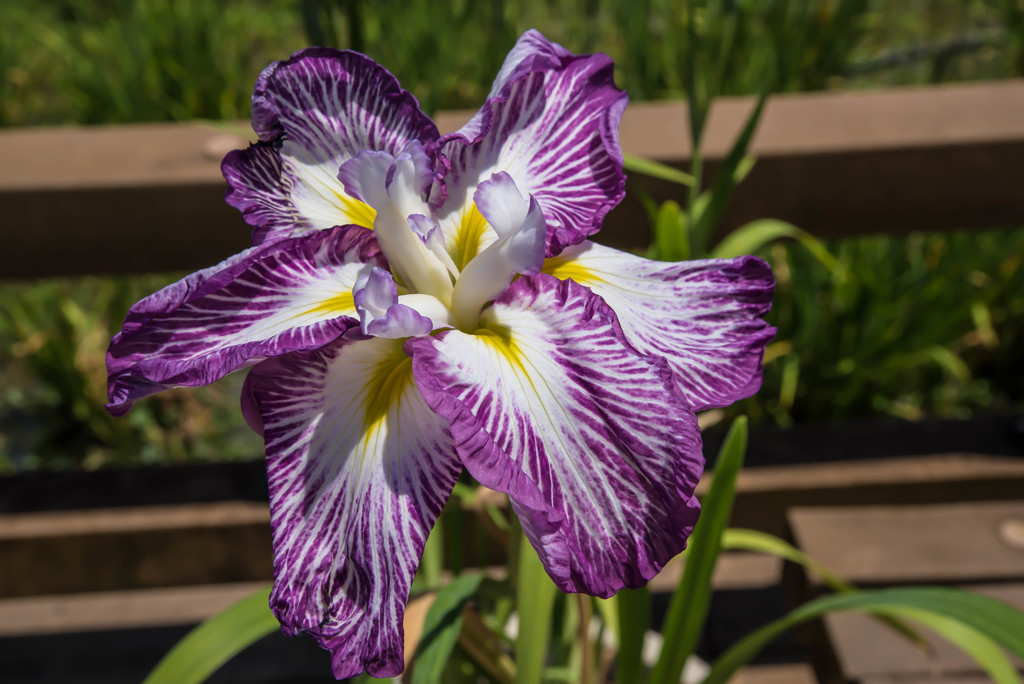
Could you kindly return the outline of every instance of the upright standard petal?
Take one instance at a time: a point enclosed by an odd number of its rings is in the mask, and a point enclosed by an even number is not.
[[[556,70],[573,58],[572,53],[560,45],[549,41],[538,30],[530,29],[523,34],[506,57],[493,83],[487,99],[507,95],[506,90],[511,84],[535,71]],[[491,113],[489,108],[485,107],[475,113],[471,120],[458,131],[459,135],[467,140],[473,140],[479,137],[489,125]]]
[[[253,98],[253,126],[263,141],[247,150],[230,153],[222,166],[230,187],[226,200],[241,210],[254,229],[254,242],[347,224],[372,227],[373,211],[366,204],[345,191],[337,176],[340,165],[362,150],[385,151],[397,157],[411,140],[429,147],[438,139],[437,127],[419,108],[414,96],[401,88],[395,78],[381,66],[359,53],[322,48],[311,48],[295,53],[290,59],[270,65],[260,76]]]
[[[461,472],[445,421],[428,409],[413,380],[410,361],[398,340],[371,339],[350,343],[338,342],[315,352],[292,354],[258,364],[247,377],[243,402],[259,410],[267,448],[275,579],[270,606],[289,635],[308,630],[332,655],[333,672],[340,679],[366,671],[378,677],[399,675],[403,666],[403,616],[410,586],[427,536]]]
[[[430,408],[449,420],[460,459],[480,483],[508,493],[527,531],[536,529],[544,536],[531,538],[554,581],[563,589],[607,597],[624,586],[641,586],[682,549],[699,513],[693,491],[704,465],[696,421],[663,359],[638,355],[624,340],[610,308],[584,286],[543,275],[520,277],[482,316],[481,329],[472,335],[454,330],[406,341],[416,380]]]
[[[117,416],[127,412],[135,400],[170,387],[206,385],[237,369],[268,357],[291,351],[316,349],[358,324],[352,290],[358,278],[375,267],[385,266],[371,232],[353,225],[256,247],[215,267],[190,276],[139,302],[129,312],[121,333],[115,336],[108,351],[109,410]]]
[[[754,394],[761,385],[763,351],[776,332],[761,318],[770,310],[775,281],[768,265],[757,257],[665,263],[648,260],[587,241],[568,249],[556,258],[546,260],[543,272],[585,285],[603,298],[614,310],[628,342],[642,353],[663,356],[669,362],[689,403],[698,411],[727,405]]]
[[[618,142],[618,125],[628,97],[614,86],[611,60],[605,55],[574,56],[535,33],[524,35],[525,46],[514,49],[499,80],[502,84],[465,129],[442,138],[439,150],[450,166],[444,180],[447,195],[437,211],[451,256],[460,269],[495,238],[472,200],[477,184],[498,172],[507,172],[521,191],[536,198],[547,222],[547,255],[552,255],[596,232],[607,212],[621,201],[624,191],[622,157]],[[530,59],[527,48],[543,43],[549,47]]]

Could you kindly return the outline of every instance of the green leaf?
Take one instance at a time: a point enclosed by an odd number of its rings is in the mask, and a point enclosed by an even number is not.
[[[978,663],[988,674],[993,681],[999,684],[1021,684],[1021,680],[1013,665],[995,642],[980,632],[955,619],[927,611],[914,608],[900,608],[895,610],[876,611],[877,616],[894,620],[911,620],[919,624],[927,626],[931,630],[957,646]]]
[[[695,244],[702,248],[706,244],[725,211],[733,190],[738,181],[750,168],[743,166],[747,157],[747,149],[759,122],[767,97],[767,93],[762,93],[759,98],[745,125],[719,169],[711,193],[711,198],[707,206],[691,228],[694,234]]]
[[[780,538],[757,530],[737,528],[729,528],[724,531],[722,539],[722,549],[751,551],[776,556],[805,567],[813,572],[829,587],[835,591],[843,593],[857,591],[856,587],[838,577],[817,561]]]
[[[655,223],[655,232],[656,258],[662,261],[681,261],[689,258],[689,243],[687,233],[686,218],[679,204],[672,200],[667,200],[660,206]]]
[[[280,625],[269,609],[269,586],[241,600],[196,627],[172,648],[157,665],[142,684],[200,684],[232,657],[248,646],[279,629]]]
[[[1019,658],[1024,657],[1024,613],[991,598],[958,590],[942,588],[901,588],[843,594],[820,598],[803,605],[783,617],[756,630],[734,645],[715,662],[704,684],[718,684],[726,682],[738,669],[781,633],[801,623],[829,613],[851,611],[867,612],[899,618],[911,619],[951,640],[972,656],[999,682],[1020,682],[1015,673],[1007,679],[1007,667],[1000,661],[1006,658],[987,643],[992,642],[1007,649]]]
[[[440,682],[446,665],[456,644],[463,622],[463,610],[466,604],[478,589],[483,578],[481,572],[459,576],[439,591],[425,618],[423,628],[423,636],[417,652],[412,680],[414,684],[427,684]]]
[[[836,575],[819,562],[778,537],[756,530],[736,528],[729,528],[723,532],[722,547],[727,550],[742,550],[772,555],[805,567],[819,577],[824,584],[837,593],[852,593],[860,590]],[[927,641],[917,632],[901,621],[882,616],[881,619],[884,624],[923,649],[928,649]]]
[[[669,165],[660,162],[629,154],[623,154],[624,170],[683,185],[689,187],[695,183],[695,177]]]
[[[557,591],[531,544],[523,537],[520,544],[518,576],[517,607],[519,622],[515,653],[516,661],[516,684],[535,684],[542,680],[551,628],[552,611]]]
[[[418,570],[418,578],[422,580],[422,585],[430,589],[437,589],[441,583],[441,575],[444,565],[444,530],[442,520],[439,516],[427,538]]]
[[[795,239],[805,248],[824,266],[831,272],[838,282],[845,282],[848,276],[846,268],[830,253],[823,243],[813,236],[788,222],[776,219],[760,219],[747,224],[731,232],[711,251],[711,258],[731,258],[753,253],[767,244],[779,239],[788,238]]]
[[[664,628],[664,646],[652,674],[651,681],[655,684],[676,684],[679,680],[687,657],[693,652],[702,630],[710,602],[712,574],[721,548],[723,532],[731,515],[737,479],[745,457],[747,438],[747,421],[744,415],[734,421],[720,451],[710,489],[702,504],[702,512],[691,539],[682,578],[670,601]]]
[[[646,586],[636,589],[622,589],[614,597],[618,615],[618,625],[617,629],[619,648],[616,660],[617,682],[641,682],[644,675],[642,663],[642,651],[644,636],[650,625],[650,596]]]

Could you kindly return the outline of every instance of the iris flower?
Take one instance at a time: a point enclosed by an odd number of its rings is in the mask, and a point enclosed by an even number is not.
[[[727,405],[754,392],[760,384],[762,352],[773,332],[760,317],[769,309],[774,278],[757,257],[660,264],[589,241],[624,193],[623,163],[616,133],[627,96],[614,86],[612,63],[605,55],[575,55],[533,31],[523,35],[506,59],[482,108],[460,131],[443,136],[391,74],[360,53],[310,48],[269,66],[259,77],[251,105],[259,142],[224,159],[229,201],[253,227],[253,248],[187,277],[132,306],[108,353],[110,412],[123,415],[137,399],[169,387],[204,385],[249,366],[241,403],[246,420],[265,437],[274,555],[272,609],[287,633],[309,632],[331,653],[334,675],[395,675],[402,670],[404,608],[426,538],[463,468],[482,485],[505,493],[553,581],[563,590],[601,596],[642,585],[683,548],[700,511],[693,492],[704,466],[695,411]]]

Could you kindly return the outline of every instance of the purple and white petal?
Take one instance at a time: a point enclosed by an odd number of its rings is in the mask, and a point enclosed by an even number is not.
[[[566,250],[558,257],[545,261],[544,272],[584,284],[600,296],[614,309],[627,340],[641,353],[662,356],[668,360],[689,403],[698,411],[727,405],[754,394],[761,385],[763,351],[776,332],[762,318],[770,309],[775,280],[767,263],[755,257],[664,263],[649,260],[587,241]]]
[[[107,354],[109,410],[117,416],[127,412],[135,400],[173,386],[206,385],[233,371],[269,357],[292,351],[314,349],[331,341],[358,324],[352,290],[357,279],[375,266],[385,266],[371,232],[352,225],[262,245],[171,285],[131,307],[121,332],[114,337]]]
[[[482,228],[472,199],[477,184],[497,172],[506,171],[523,193],[535,196],[547,222],[547,255],[552,255],[596,232],[608,211],[620,202],[624,192],[624,176],[617,128],[628,97],[614,86],[611,60],[605,55],[573,56],[556,46],[534,59],[521,60],[509,69],[509,78],[498,94],[490,98],[468,128],[442,138],[438,149],[452,166],[444,178],[447,196],[437,211],[450,253],[460,269],[495,238]],[[529,41],[544,40],[539,34],[530,36]]]
[[[505,90],[514,82],[533,72],[558,69],[567,61],[573,58],[573,54],[557,43],[552,43],[537,30],[531,29],[523,34],[506,57],[493,83],[487,99],[495,98],[503,95]],[[476,140],[490,124],[490,108],[484,107],[475,114],[457,133],[466,140]]]
[[[481,329],[472,335],[454,330],[406,341],[416,380],[430,408],[449,420],[458,455],[475,479],[489,487],[507,492],[526,528],[540,533],[531,538],[554,581],[564,590],[607,597],[624,586],[641,586],[682,549],[699,513],[693,492],[704,465],[697,422],[663,359],[639,355],[624,341],[613,312],[601,299],[582,286],[541,274],[518,279],[482,316]]]
[[[286,221],[286,215],[249,212],[246,220],[259,221],[254,237],[264,240],[347,224],[372,227],[373,216],[366,204],[345,191],[337,176],[341,164],[362,150],[383,151],[397,157],[412,140],[431,148],[439,136],[435,125],[420,109],[414,97],[400,87],[397,80],[381,66],[359,53],[322,48],[312,48],[296,52],[290,59],[272,64],[260,76],[253,98],[253,125],[263,142],[274,142],[280,158],[270,204],[277,206],[282,195],[287,197],[298,220]],[[263,158],[251,159],[252,155],[234,155],[225,171],[237,205],[259,202],[253,195],[268,185],[263,179],[273,172]],[[246,168],[260,163],[264,168]]]
[[[340,341],[313,352],[289,354],[254,366],[246,381],[243,403],[258,411],[266,443],[275,577],[270,603],[286,634],[307,631],[332,653],[333,674],[340,679],[367,671],[376,677],[397,676],[403,668],[403,616],[410,587],[426,538],[461,472],[445,421],[428,409],[413,379],[410,360],[396,340],[372,339],[349,343]]]
[[[291,198],[292,179],[288,176],[282,177],[281,161],[278,144],[259,142],[243,150],[233,150],[226,155],[220,167],[228,185],[225,199],[228,204],[240,210],[246,222],[253,226],[252,237],[253,244],[261,244],[269,233],[286,234],[294,225],[306,225],[306,220],[296,209]]]

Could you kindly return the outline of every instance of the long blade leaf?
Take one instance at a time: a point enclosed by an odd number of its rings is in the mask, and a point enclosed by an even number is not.
[[[446,665],[457,642],[463,623],[463,608],[478,589],[483,576],[480,572],[458,577],[439,591],[424,620],[423,635],[416,657],[412,680],[414,684],[431,684],[440,682]]]
[[[767,93],[761,93],[739,136],[717,172],[715,183],[712,189],[710,202],[691,228],[697,245],[702,248],[708,244],[708,240],[724,213],[737,181],[736,171],[746,157],[748,148],[760,120],[767,97]]]
[[[650,595],[646,586],[635,590],[621,589],[614,598],[618,611],[618,627],[619,649],[616,661],[617,682],[641,682],[644,674],[642,663],[642,655],[644,636],[650,625]]]
[[[660,162],[629,154],[623,154],[624,168],[628,171],[680,184],[689,187],[695,183],[695,177],[676,168]]]
[[[824,584],[837,593],[852,593],[860,590],[836,575],[818,561],[778,537],[757,530],[733,528],[724,531],[722,543],[723,549],[749,551],[773,555],[804,567],[817,575]],[[927,641],[917,632],[901,621],[882,616],[880,618],[883,623],[923,649],[928,650]]]
[[[846,269],[817,238],[789,223],[778,219],[761,219],[749,223],[731,232],[711,252],[711,258],[731,258],[753,253],[765,245],[779,239],[788,238],[795,239],[841,282],[845,281],[847,277]]]
[[[987,645],[975,637],[974,632],[1008,650],[1018,657],[1024,657],[1024,613],[993,599],[964,591],[942,588],[902,588],[829,596],[817,599],[801,606],[785,616],[756,630],[734,645],[715,662],[704,684],[722,684],[777,636],[796,625],[832,612],[859,611],[912,619],[951,640],[971,655],[981,654],[987,660],[978,662],[993,676],[1005,677],[1006,669]],[[951,620],[965,627],[959,633],[948,625]],[[996,681],[1020,682],[1015,678]],[[936,614],[939,620],[931,619]]]
[[[534,549],[524,537],[520,543],[517,601],[519,624],[516,642],[516,684],[533,684],[542,681],[551,627],[552,612],[557,592],[556,588],[547,574]]]
[[[693,652],[703,627],[710,601],[712,575],[721,547],[722,535],[731,515],[737,478],[745,457],[747,438],[747,421],[744,415],[734,421],[720,451],[710,489],[704,500],[702,513],[691,539],[682,578],[671,599],[663,630],[664,646],[652,674],[651,681],[655,684],[674,684],[678,682],[687,658]]]
[[[232,657],[248,646],[279,629],[280,625],[269,609],[269,586],[237,602],[199,625],[190,632],[169,651],[142,684],[200,684]]]

